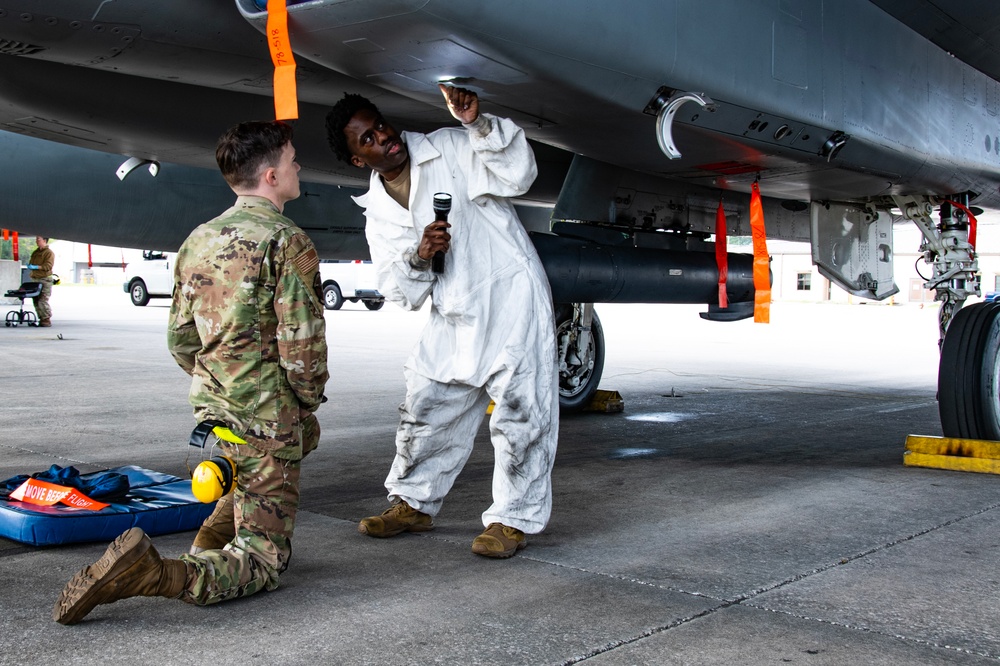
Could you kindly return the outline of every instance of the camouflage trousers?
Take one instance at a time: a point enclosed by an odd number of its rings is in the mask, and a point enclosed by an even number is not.
[[[263,590],[271,591],[278,586],[279,576],[287,567],[291,556],[291,541],[299,500],[299,477],[301,461],[278,458],[247,445],[223,444],[223,452],[234,461],[237,469],[237,481],[230,504],[235,536],[223,549],[204,551],[195,556],[185,554],[179,558],[194,568],[194,576],[190,575],[181,599],[195,605],[207,605],[251,595]],[[319,438],[319,426],[314,415],[302,427],[303,456],[315,448]],[[229,511],[224,505],[207,520],[227,520]]]
[[[41,292],[39,296],[33,298],[34,309],[40,322],[51,320],[52,312],[49,302],[52,290],[52,278],[47,277],[36,280],[41,284]]]

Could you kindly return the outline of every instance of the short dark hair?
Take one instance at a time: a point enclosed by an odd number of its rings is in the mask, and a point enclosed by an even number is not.
[[[351,164],[352,154],[347,144],[347,139],[344,130],[351,119],[358,111],[365,109],[372,111],[375,115],[380,115],[377,107],[366,98],[360,95],[345,92],[344,97],[333,106],[326,117],[327,138],[331,149],[341,161]]]
[[[229,129],[218,141],[216,152],[216,160],[224,178],[231,187],[244,189],[255,187],[262,168],[277,166],[285,145],[291,142],[294,130],[288,123],[277,121],[250,121],[241,123]]]

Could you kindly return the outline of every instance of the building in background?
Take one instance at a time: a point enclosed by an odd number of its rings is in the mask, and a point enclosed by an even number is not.
[[[51,245],[56,258],[54,272],[59,275],[63,283],[94,284],[121,286],[125,278],[125,267],[129,262],[142,262],[142,250],[94,245],[66,241],[52,240]]]

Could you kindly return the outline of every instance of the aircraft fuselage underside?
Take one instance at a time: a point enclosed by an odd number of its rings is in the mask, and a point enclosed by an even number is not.
[[[313,235],[324,257],[355,259],[365,255],[362,219],[345,188],[365,187],[367,173],[336,161],[326,144],[323,116],[345,91],[366,95],[398,129],[425,131],[454,124],[436,88],[442,80],[478,92],[484,110],[517,120],[535,146],[540,176],[519,203],[527,227],[547,232],[549,208],[559,236],[538,241],[555,293],[571,301],[712,302],[716,281],[712,235],[720,202],[730,235],[749,235],[749,191],[759,182],[768,238],[809,241],[820,272],[852,293],[879,300],[893,294],[891,227],[894,209],[920,226],[933,276],[928,283],[942,301],[942,334],[968,295],[977,292],[976,259],[960,214],[930,222],[931,209],[948,200],[1000,209],[1000,87],[989,57],[976,57],[976,70],[880,9],[911,12],[895,1],[777,2],[766,0],[624,0],[579,6],[564,2],[452,0],[289,1],[289,36],[296,55],[299,112],[295,140],[305,192],[288,213]],[[170,249],[196,224],[220,209],[227,190],[197,169],[213,169],[214,140],[235,121],[272,116],[272,65],[265,36],[267,14],[258,0],[177,0],[169,3],[6,0],[0,4],[0,130],[109,153],[110,169],[86,170],[91,158],[44,163],[27,152],[9,170],[29,178],[0,193],[2,225],[68,238]],[[564,367],[572,391],[601,372],[592,363],[603,348],[599,323],[588,304],[563,310]],[[730,256],[730,296],[741,317],[754,294],[741,258]],[[977,340],[993,328],[965,317],[959,327]],[[119,182],[112,174],[130,158],[159,172],[136,169]],[[52,182],[70,183],[63,198],[46,196]]]

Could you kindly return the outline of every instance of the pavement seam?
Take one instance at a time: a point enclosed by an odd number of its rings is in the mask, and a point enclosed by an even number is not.
[[[876,629],[797,614],[763,605],[743,604],[760,595],[786,586],[840,566],[846,565],[868,556],[911,541],[919,537],[956,524],[999,508],[999,502],[965,515],[956,517],[912,534],[866,550],[810,572],[803,573],[765,588],[752,591],[736,598],[733,603],[752,608],[782,614],[803,619],[866,632],[929,646],[992,659],[1000,660],[997,655],[972,651],[958,646],[945,645],[924,639],[895,634]]]
[[[801,573],[767,587],[759,588],[735,597],[732,601],[736,603],[741,603],[760,595],[799,581],[812,576],[832,569],[836,567],[846,565],[868,556],[913,540],[919,537],[996,509],[1000,507],[1000,503],[995,503],[965,515],[956,517],[914,533],[865,550],[808,572]]]
[[[571,666],[622,647],[656,635],[714,613],[733,604],[726,603],[716,607],[707,609],[695,615],[678,619],[665,625],[648,629],[637,635],[624,639],[614,641],[603,646],[592,650],[586,654],[573,657],[560,663],[560,666]]]
[[[77,464],[88,465],[94,465],[95,463],[70,458],[49,452],[37,451],[29,449],[0,444],[0,448],[6,449],[13,452],[30,454],[44,456]]]
[[[837,567],[845,565],[873,554],[913,540],[919,537],[996,509],[1000,507],[1000,503],[996,503],[968,514],[953,518],[933,526],[841,559],[834,563],[799,574],[769,586],[756,589],[727,600],[696,592],[691,592],[620,575],[593,571],[519,554],[522,559],[623,581],[710,600],[721,601],[718,605],[693,615],[677,619],[665,625],[650,628],[636,635],[608,643],[585,654],[576,656],[562,662],[560,666],[571,666],[600,655],[678,627],[736,605],[741,605],[751,609],[777,613],[808,620],[898,639],[923,645],[998,660],[996,655],[976,652],[960,647],[939,644],[931,641],[894,634],[874,629],[801,615],[757,605],[743,604],[762,594],[773,591]]]
[[[571,666],[616,649],[642,640],[701,618],[738,603],[739,602],[724,600],[697,592],[689,592],[668,586],[661,585],[617,574],[589,570],[581,567],[576,567],[528,556],[524,554],[519,554],[515,557],[533,562],[571,570],[592,575],[609,578],[671,592],[675,592],[689,596],[693,596],[721,603],[693,615],[682,617],[664,625],[649,628],[636,635],[623,639],[616,640],[591,650],[585,654],[572,657],[565,661],[560,662],[560,666]]]
[[[821,618],[817,618],[768,607],[752,605],[745,605],[746,608],[783,615],[795,618],[848,629],[922,645],[930,647],[962,653],[973,656],[978,656],[1000,661],[1000,657],[988,653],[972,651],[966,648],[933,642],[925,639],[897,634],[861,625],[855,625]]]

